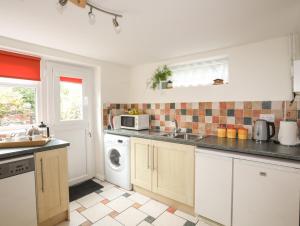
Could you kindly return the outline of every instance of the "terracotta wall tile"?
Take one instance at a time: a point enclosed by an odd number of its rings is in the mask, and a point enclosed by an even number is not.
[[[193,114],[194,116],[198,116],[199,114],[199,110],[197,109],[193,109]]]
[[[243,117],[235,117],[235,124],[238,125],[243,125],[244,124]]]
[[[212,121],[214,123],[219,123],[219,116],[213,116]]]
[[[219,123],[222,124],[227,124],[227,117],[225,116],[220,116],[219,119]]]
[[[253,110],[252,112],[252,116],[255,117],[259,118],[261,113],[262,113],[262,110]]]
[[[243,117],[243,110],[239,109],[236,109],[235,112],[235,117]]]
[[[227,110],[225,109],[221,109],[220,112],[220,116],[227,116]]]
[[[234,109],[235,107],[235,103],[233,102],[226,102],[226,109]]]
[[[185,103],[181,103],[181,109],[187,109],[187,104]]]
[[[205,116],[205,110],[199,110],[199,116]]]
[[[199,116],[198,120],[199,120],[200,123],[205,123],[205,116]]]
[[[244,102],[244,109],[247,110],[251,110],[252,108],[252,102]]]
[[[227,109],[226,106],[226,102],[220,102],[220,104],[219,105],[221,110],[223,110]]]
[[[252,110],[251,109],[249,110],[250,109],[245,109],[244,112],[244,117],[252,117]]]
[[[204,103],[205,109],[212,109],[212,102],[206,102]]]
[[[187,115],[193,115],[193,109],[189,108],[188,110],[187,108]]]
[[[199,105],[199,110],[204,110],[205,108],[205,103],[204,102],[200,102]]]

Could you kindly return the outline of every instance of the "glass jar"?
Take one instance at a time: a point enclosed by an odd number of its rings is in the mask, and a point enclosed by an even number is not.
[[[41,122],[39,126],[38,127],[41,135],[44,137],[48,138],[50,135],[49,127],[45,124],[43,123],[45,122]]]

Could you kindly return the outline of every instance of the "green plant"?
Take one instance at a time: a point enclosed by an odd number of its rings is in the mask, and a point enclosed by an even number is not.
[[[158,67],[155,71],[155,72],[151,78],[150,85],[150,87],[154,90],[158,88],[160,84],[161,81],[167,81],[168,78],[172,76],[172,71],[169,69],[167,65],[162,66],[164,67]]]

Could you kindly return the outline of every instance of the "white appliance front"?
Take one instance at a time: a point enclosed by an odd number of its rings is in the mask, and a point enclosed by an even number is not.
[[[112,183],[121,187],[127,190],[132,190],[132,185],[130,181],[130,138],[126,137],[108,134],[105,134],[104,138],[105,152],[105,177],[108,182]]]
[[[28,172],[22,173],[23,170],[28,171],[27,169],[28,165],[23,166],[25,165],[21,162],[29,158],[33,159],[33,155],[29,157],[0,161],[0,170],[1,174],[15,174],[14,171],[17,171],[17,175],[7,177],[0,180],[0,225],[7,226],[36,226],[37,224],[36,202],[35,185],[35,176],[32,170]],[[7,163],[10,165],[6,167]]]

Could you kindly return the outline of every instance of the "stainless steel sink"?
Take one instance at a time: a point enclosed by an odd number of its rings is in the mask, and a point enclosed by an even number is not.
[[[186,133],[168,133],[166,134],[161,135],[165,137],[175,138],[187,140],[199,140],[205,138],[201,135]]]

